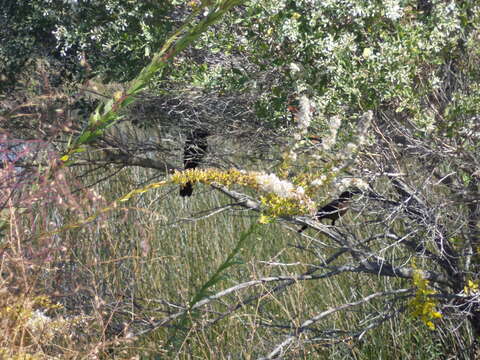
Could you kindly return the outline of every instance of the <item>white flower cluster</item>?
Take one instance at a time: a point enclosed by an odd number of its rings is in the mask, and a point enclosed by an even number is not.
[[[403,8],[401,8],[398,0],[388,0],[384,3],[385,7],[385,16],[390,19],[394,21],[397,20],[403,16]]]
[[[291,63],[290,66],[290,70],[294,75],[302,71],[302,69],[299,64],[295,63]]]
[[[330,120],[329,126],[330,134],[322,139],[322,148],[327,151],[331,149],[336,142],[337,134],[339,128],[341,124],[341,117],[339,116],[333,116]]]
[[[36,309],[31,315],[27,321],[27,325],[30,330],[35,331],[43,331],[46,325],[52,322],[52,319],[46,315],[45,315],[43,311]]]
[[[297,20],[290,18],[292,19],[287,19],[283,22],[282,27],[282,31],[283,36],[293,42],[297,42],[300,36],[301,36],[299,28],[299,23]]]
[[[295,118],[297,122],[297,127],[300,131],[301,132],[306,132],[311,123],[312,115],[311,117],[312,111],[312,107],[313,107],[309,99],[306,95],[302,95],[299,100],[299,111],[295,114]]]
[[[460,8],[452,1],[447,3],[435,5],[435,11],[439,21],[436,22],[435,29],[431,34],[429,46],[439,51],[447,42],[456,42],[461,33],[462,26],[461,23]]]
[[[316,212],[316,206],[315,202],[310,199],[305,193],[304,188],[300,186],[296,186],[290,182],[286,180],[282,180],[277,177],[277,175],[273,174],[255,173],[254,175],[257,182],[259,186],[260,190],[271,193],[283,198],[296,200],[302,206],[312,215]]]
[[[324,184],[328,178],[326,175],[321,175],[320,177],[313,180],[310,184],[313,186],[319,187],[323,185],[325,185]]]
[[[256,180],[259,186],[260,190],[276,194],[278,196],[285,198],[299,198],[304,197],[305,193],[303,188],[301,186],[297,187],[289,181],[280,179],[274,174],[268,174],[260,173],[256,175]]]

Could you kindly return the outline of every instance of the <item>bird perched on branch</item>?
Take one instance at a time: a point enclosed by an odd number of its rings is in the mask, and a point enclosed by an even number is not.
[[[184,170],[197,168],[205,156],[208,148],[207,137],[209,135],[207,131],[203,129],[195,129],[187,134],[187,136],[184,147]],[[193,184],[190,182],[188,182],[180,188],[180,196],[184,197],[187,196],[191,196],[193,191]]]
[[[332,227],[338,219],[344,215],[348,210],[350,205],[350,201],[353,196],[362,192],[358,189],[353,189],[341,193],[339,197],[329,203],[318,209],[317,213],[315,215],[315,219],[318,221],[322,219],[328,219],[332,220]],[[305,225],[300,229],[298,231],[299,233],[303,232],[309,225]]]

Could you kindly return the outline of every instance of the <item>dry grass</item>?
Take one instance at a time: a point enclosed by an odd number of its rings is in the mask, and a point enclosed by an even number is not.
[[[208,211],[228,203],[229,199],[209,188],[197,184],[196,196],[185,200],[179,197],[177,188],[161,188],[144,193],[117,207],[109,208],[111,202],[128,192],[136,184],[153,175],[145,170],[129,168],[92,190],[72,192],[73,187],[79,187],[74,173],[58,171],[56,177],[32,176],[29,181],[15,182],[18,196],[10,196],[1,218],[7,222],[2,234],[1,332],[6,335],[0,343],[1,354],[7,358],[129,358],[137,356],[187,359],[204,358],[221,359],[238,358],[253,359],[268,353],[290,330],[285,325],[299,326],[302,322],[324,310],[360,297],[363,292],[393,288],[393,281],[353,274],[317,281],[299,282],[278,293],[268,293],[234,312],[227,310],[252,295],[271,289],[268,284],[236,291],[196,311],[140,336],[134,336],[148,328],[151,322],[165,317],[185,307],[236,246],[243,233],[257,218],[241,210],[226,211],[207,217]],[[338,341],[325,340],[290,349],[289,354],[296,358],[340,359],[398,358],[429,359],[455,341],[446,335],[436,338],[420,325],[407,318],[400,317],[391,319],[356,343],[338,332]],[[238,256],[244,261],[223,271],[224,277],[207,289],[213,294],[242,282],[272,276],[301,274],[319,260],[315,254],[295,247],[309,244],[279,223],[259,227],[246,241]],[[318,324],[321,329],[354,330],[379,304],[373,302],[351,311],[340,312]],[[106,208],[110,209],[93,221],[81,223],[94,213]],[[93,173],[81,181],[91,183],[98,175]],[[15,168],[2,169],[4,175]],[[348,216],[344,221],[347,225],[353,218]],[[229,315],[219,319],[221,313]]]
[[[145,193],[93,222],[74,229],[65,230],[65,226],[86,217],[109,201],[81,199],[86,194],[70,195],[67,206],[62,206],[56,197],[45,198],[39,203],[32,202],[21,218],[16,217],[17,207],[8,205],[10,227],[3,237],[2,290],[2,315],[1,330],[6,335],[0,346],[6,357],[23,354],[38,358],[107,358],[111,357],[126,358],[140,354],[184,358],[255,358],[268,352],[285,330],[268,328],[276,324],[299,324],[307,318],[330,306],[349,301],[364,288],[383,287],[374,280],[357,276],[344,276],[340,279],[298,283],[282,293],[267,295],[212,325],[209,321],[253,290],[235,293],[198,314],[190,314],[185,323],[189,327],[174,334],[179,342],[168,343],[172,328],[162,328],[137,338],[129,338],[144,326],[149,318],[161,318],[174,309],[172,305],[185,306],[236,245],[240,235],[255,219],[240,211],[220,214],[200,220],[193,220],[198,214],[229,201],[207,188],[199,187],[198,196],[185,200],[177,196],[177,189],[163,189]],[[209,289],[214,292],[244,281],[270,276],[302,273],[316,258],[293,247],[297,240],[296,235],[278,225],[266,225],[253,234],[240,255],[245,262],[227,270],[226,278]],[[421,358],[411,355],[416,349],[399,342],[395,332],[402,331],[404,324],[392,319],[379,335],[367,335],[361,344],[344,342],[326,347],[318,345],[293,350],[292,356],[304,358],[367,358],[368,353],[382,353],[388,358],[399,355],[406,358]],[[364,311],[341,313],[329,319],[324,326],[341,329],[351,329],[372,309],[365,305]],[[96,191],[111,200],[128,191],[116,179],[100,184]],[[147,176],[142,170],[125,170],[123,177],[125,183],[133,183]],[[409,328],[424,334],[424,329],[409,323]],[[429,339],[418,336],[417,340],[428,343]],[[45,211],[35,213],[40,206]],[[416,340],[413,334],[409,346]]]

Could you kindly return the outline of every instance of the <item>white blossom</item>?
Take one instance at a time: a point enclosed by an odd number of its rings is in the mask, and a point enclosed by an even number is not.
[[[299,100],[299,111],[295,113],[295,120],[297,121],[297,125],[298,129],[302,132],[306,131],[310,125],[312,118],[311,113],[312,115],[312,109],[313,107],[310,101],[306,95],[302,95]]]
[[[256,178],[260,188],[260,190],[273,193],[281,197],[287,198],[291,197],[295,190],[295,186],[291,183],[285,180],[281,180],[274,174],[259,174]]]
[[[317,186],[318,187],[323,185],[327,179],[327,176],[325,175],[321,175],[320,177],[315,179],[309,183],[313,186]]]
[[[348,153],[352,153],[356,151],[358,147],[358,145],[353,143],[348,143],[345,148]]]
[[[290,69],[293,74],[297,73],[301,71],[301,69],[299,65],[300,64],[292,63],[290,65]]]
[[[44,329],[46,325],[52,321],[51,317],[46,316],[43,311],[36,309],[31,315],[26,324],[33,331],[39,331]]]
[[[325,150],[330,150],[336,142],[337,134],[339,128],[341,124],[341,117],[339,116],[333,116],[330,120],[329,126],[330,134],[322,139],[322,148]]]
[[[298,187],[286,180],[279,179],[276,174],[266,174],[260,173],[256,175],[256,180],[261,191],[272,193],[280,197],[287,198],[293,198],[300,199],[305,197],[305,190],[300,186]]]
[[[403,16],[403,9],[400,7],[399,0],[389,0],[385,2],[386,11],[384,15],[388,18],[394,21],[397,20]]]

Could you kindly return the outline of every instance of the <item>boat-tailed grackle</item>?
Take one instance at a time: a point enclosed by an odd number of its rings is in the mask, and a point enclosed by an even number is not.
[[[206,130],[202,129],[194,129],[188,133],[186,139],[184,147],[184,170],[197,168],[205,156],[208,148],[207,137],[209,134]],[[180,196],[184,197],[187,196],[191,196],[193,191],[193,184],[190,182],[188,182],[180,188]]]
[[[348,210],[350,205],[350,201],[353,196],[362,192],[358,189],[353,189],[346,191],[342,192],[338,198],[318,209],[317,213],[315,215],[315,219],[318,221],[322,219],[328,219],[332,220],[332,226],[335,225],[335,221],[344,215]],[[297,231],[300,233],[307,229],[308,225],[304,225]]]

